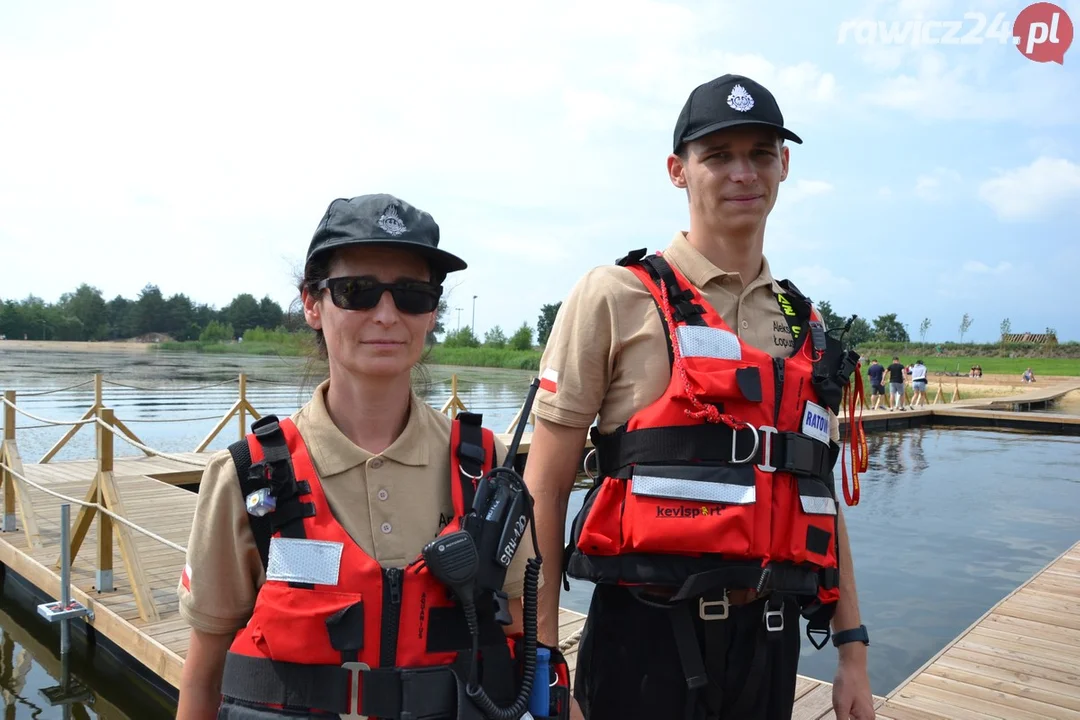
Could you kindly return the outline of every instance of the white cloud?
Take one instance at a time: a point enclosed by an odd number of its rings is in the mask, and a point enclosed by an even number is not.
[[[792,203],[800,201],[810,197],[819,196],[830,193],[835,189],[833,185],[827,181],[798,179],[791,183],[786,183],[780,187],[780,195],[785,202]]]
[[[820,265],[812,265],[795,268],[789,276],[796,280],[798,287],[812,298],[830,298],[844,292],[852,287],[852,281],[845,277],[839,276],[830,268]]]
[[[978,190],[978,197],[993,209],[1000,220],[1023,220],[1038,219],[1080,201],[1080,165],[1063,158],[1044,157],[1037,158],[1029,165],[1001,172],[995,177],[981,183]]]
[[[877,193],[879,197],[884,198],[889,198],[893,196],[893,190],[888,186],[883,186],[879,188]]]
[[[969,260],[964,263],[962,267],[963,272],[976,275],[1003,275],[1009,273],[1013,268],[1012,264],[1005,261],[1000,261],[997,265],[992,267],[980,261],[974,260]]]
[[[915,195],[924,201],[933,202],[945,201],[949,196],[951,191],[960,181],[960,175],[955,171],[938,167],[933,173],[921,175],[917,177],[914,189]]]

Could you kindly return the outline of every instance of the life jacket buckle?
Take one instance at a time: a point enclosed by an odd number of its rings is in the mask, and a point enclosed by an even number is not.
[[[350,712],[338,715],[343,720],[368,720],[368,716],[360,715],[360,692],[362,680],[361,676],[361,672],[366,672],[371,670],[370,666],[366,663],[358,662],[345,662],[340,666],[344,669],[350,671],[350,686],[349,690],[350,704]]]
[[[730,603],[726,588],[722,599],[717,601],[706,601],[703,597],[699,599],[699,617],[703,620],[707,621],[728,619],[729,613]],[[711,608],[720,608],[716,612],[712,611]]]
[[[730,460],[731,464],[739,465],[748,463],[756,457],[760,444],[760,439],[757,428],[747,422],[741,422],[741,427],[733,428],[732,437],[731,458]],[[749,429],[753,438],[753,445],[752,449],[745,458],[737,458],[737,446],[738,432],[742,429]]]
[[[773,438],[779,432],[777,428],[770,426],[762,426],[757,429],[764,435],[762,458],[763,462],[757,465],[757,468],[765,472],[774,472],[778,469],[771,462],[771,456],[773,445]]]
[[[763,619],[767,630],[770,632],[781,632],[784,628],[784,622],[783,605],[781,604],[780,609],[773,610],[766,604],[763,615]]]

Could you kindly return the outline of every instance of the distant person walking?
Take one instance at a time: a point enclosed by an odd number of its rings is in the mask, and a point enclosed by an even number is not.
[[[871,410],[878,410],[882,402],[885,398],[884,377],[885,368],[875,359],[872,359],[868,371],[872,392],[873,403]]]
[[[916,407],[927,404],[926,392],[927,386],[927,369],[921,360],[916,360],[911,370],[911,375],[913,383],[913,396],[911,406]]]
[[[899,361],[899,357],[893,357],[891,365],[887,367],[890,377],[889,391],[892,401],[892,406],[889,410],[907,410],[904,406],[905,400],[905,382],[904,380],[905,368]]]

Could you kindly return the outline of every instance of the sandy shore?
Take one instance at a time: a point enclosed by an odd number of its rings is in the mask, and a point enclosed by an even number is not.
[[[27,351],[78,352],[146,352],[154,344],[150,343],[115,341],[91,342],[69,341],[54,341],[12,340],[0,340],[0,350]]]

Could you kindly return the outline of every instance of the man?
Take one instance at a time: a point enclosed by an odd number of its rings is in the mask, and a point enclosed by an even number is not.
[[[695,88],[676,123],[673,152],[666,160],[671,183],[689,196],[690,230],[678,233],[660,257],[631,252],[619,265],[595,268],[580,280],[560,309],[542,359],[542,380],[535,407],[537,421],[524,477],[535,499],[536,528],[546,575],[540,598],[539,636],[542,643],[557,642],[560,571],[567,505],[589,427],[597,420],[593,435],[602,481],[591,491],[573,529],[566,574],[597,580],[579,654],[575,696],[588,720],[648,718],[786,719],[791,717],[800,641],[799,612],[827,634],[830,620],[840,659],[832,698],[838,719],[871,720],[874,714],[866,667],[868,636],[860,621],[849,545],[830,472],[839,450],[834,406],[839,406],[838,356],[816,312],[793,286],[775,282],[763,254],[765,225],[790,164],[785,138],[797,142],[769,91],[749,78],[726,75]],[[761,545],[778,558],[796,552],[807,559],[802,569],[751,559]],[[773,506],[795,531],[768,532]],[[777,470],[779,444],[789,464],[805,477]],[[717,563],[715,570],[700,571],[699,563]],[[748,561],[727,561],[727,551]],[[801,421],[803,433],[787,431]]]
[[[873,403],[871,410],[878,410],[885,396],[883,380],[884,374],[884,367],[878,363],[877,359],[872,359],[868,371],[872,392]]]
[[[904,365],[901,364],[898,357],[894,356],[890,365],[887,369],[890,376],[889,390],[892,401],[892,406],[889,410],[894,410],[898,409],[902,411],[906,410],[904,405],[906,397],[905,380],[904,376],[907,371]]]

